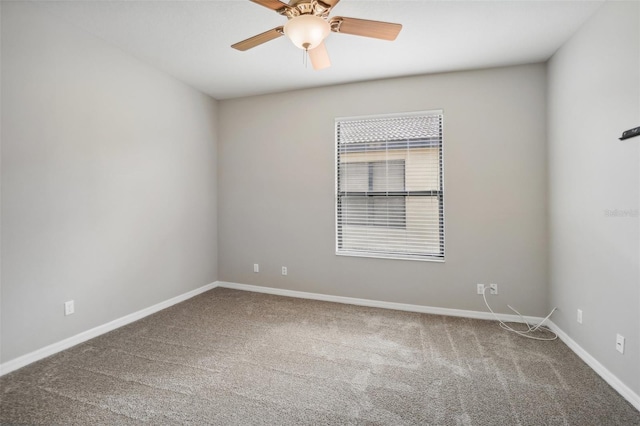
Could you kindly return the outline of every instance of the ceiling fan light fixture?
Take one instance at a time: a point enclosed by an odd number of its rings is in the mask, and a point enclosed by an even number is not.
[[[284,26],[284,34],[292,41],[294,45],[301,49],[308,50],[313,49],[323,42],[330,32],[330,25],[325,19],[313,15],[305,14],[290,19]]]

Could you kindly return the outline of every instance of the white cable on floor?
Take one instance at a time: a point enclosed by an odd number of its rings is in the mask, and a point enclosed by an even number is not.
[[[556,340],[559,336],[557,334],[542,324],[554,313],[557,308],[555,306],[552,310],[540,323],[534,326],[528,323],[520,313],[509,305],[507,305],[512,311],[516,313],[527,327],[527,331],[521,331],[513,329],[499,318],[489,305],[487,301],[485,291],[490,287],[486,286],[483,289],[482,293],[485,304],[494,317],[499,323],[500,327],[508,331],[513,332],[521,336],[535,340],[548,341]],[[551,337],[536,337],[529,334],[538,330],[546,331],[554,335]]]

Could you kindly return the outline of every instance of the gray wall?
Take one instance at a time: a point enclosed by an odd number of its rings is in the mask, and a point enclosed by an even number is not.
[[[221,101],[219,112],[220,128],[218,174],[219,278],[226,281],[327,294],[457,309],[485,310],[481,297],[476,294],[475,283],[498,282],[501,294],[491,299],[498,311],[507,312],[507,302],[529,315],[546,315],[547,304],[546,123],[546,70],[544,64],[522,66],[388,80]],[[433,109],[444,109],[445,170],[446,263],[335,256],[334,183],[334,117]],[[253,274],[252,264],[260,263],[261,273]],[[289,268],[288,277],[281,276],[281,265]]]
[[[216,189],[216,101],[153,69],[27,3],[2,3],[2,132],[2,248],[1,329],[3,362],[217,280]],[[66,318],[63,314],[63,302],[73,298],[77,313]]]
[[[553,319],[573,339],[632,389],[636,394],[640,393],[640,245],[638,216],[640,184],[640,138],[618,141],[622,131],[640,125],[640,2],[607,2],[577,34],[559,50],[549,63],[549,125],[550,275],[550,304],[559,308]],[[622,355],[615,351],[616,332],[627,337],[626,353]],[[578,307],[584,311],[583,325],[579,325],[575,319]]]

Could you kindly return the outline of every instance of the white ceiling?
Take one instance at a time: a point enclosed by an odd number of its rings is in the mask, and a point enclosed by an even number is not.
[[[328,69],[317,71],[303,65],[303,54],[285,36],[242,53],[230,48],[231,44],[283,24],[287,19],[268,9],[247,0],[175,1],[49,1],[35,2],[57,16],[93,34],[216,99],[223,99],[288,90],[392,77],[500,66],[545,61],[587,20],[604,1],[505,0],[497,1],[386,1],[342,0],[333,10],[330,16],[342,16],[401,23],[403,28],[396,41],[391,42],[342,34],[331,33],[325,42],[333,65]]]

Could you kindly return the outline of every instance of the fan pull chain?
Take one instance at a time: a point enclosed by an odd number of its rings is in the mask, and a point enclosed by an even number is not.
[[[306,49],[302,50],[303,54],[303,61],[302,61],[305,68],[307,68],[308,56],[308,51],[309,50]]]

